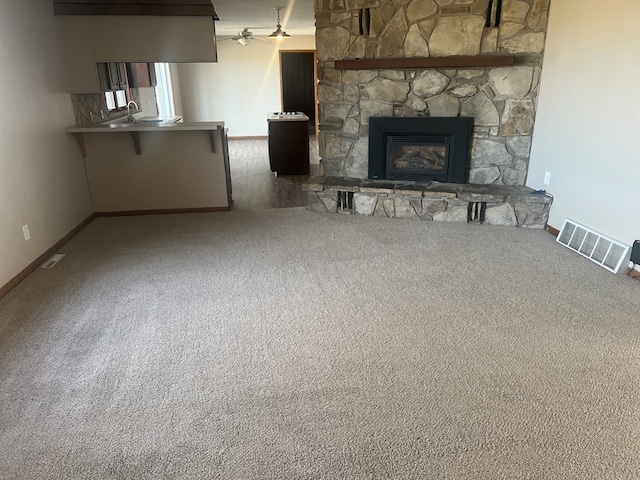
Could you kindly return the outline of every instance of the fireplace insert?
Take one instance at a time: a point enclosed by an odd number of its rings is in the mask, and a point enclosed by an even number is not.
[[[468,183],[471,137],[473,125],[473,117],[369,117],[369,178],[374,179],[423,181],[437,181],[451,183]]]

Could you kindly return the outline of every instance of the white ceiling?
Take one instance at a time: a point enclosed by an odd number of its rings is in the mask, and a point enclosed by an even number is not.
[[[291,35],[315,35],[315,20],[313,6],[313,0],[212,0],[213,5],[220,20],[216,22],[216,34],[221,37],[237,35],[243,28],[248,27],[256,36],[266,36],[274,31],[277,21],[277,15],[276,6],[283,6],[281,13],[281,23],[284,30]]]

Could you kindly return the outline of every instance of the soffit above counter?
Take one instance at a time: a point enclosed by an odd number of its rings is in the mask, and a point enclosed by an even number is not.
[[[134,16],[138,15],[161,16],[209,16],[219,20],[211,0],[54,0],[54,15],[123,15]]]

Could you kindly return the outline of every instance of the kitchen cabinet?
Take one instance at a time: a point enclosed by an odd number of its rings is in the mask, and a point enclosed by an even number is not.
[[[117,66],[117,75],[118,89],[122,90],[123,89],[127,88],[127,76],[125,64],[121,62],[120,62],[116,64]]]
[[[101,62],[96,64],[101,92],[103,92],[127,89],[127,70],[125,64],[121,62]]]
[[[126,66],[128,81],[128,85],[133,88],[148,87],[153,87],[157,85],[157,81],[154,63],[134,62],[136,63],[127,63]]]
[[[309,136],[309,117],[300,112],[278,112],[268,115],[268,147],[271,170],[278,175],[308,175],[310,171]]]

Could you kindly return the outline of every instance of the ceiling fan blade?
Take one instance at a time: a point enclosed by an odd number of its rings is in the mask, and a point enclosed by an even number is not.
[[[218,41],[222,41],[229,40],[236,41],[245,37],[239,36],[232,36],[234,37],[219,38]]]

